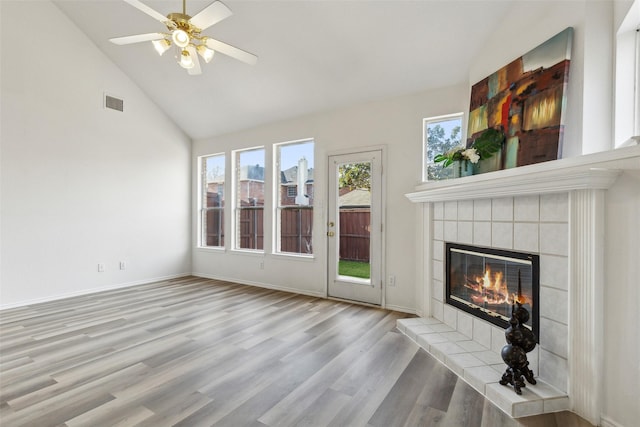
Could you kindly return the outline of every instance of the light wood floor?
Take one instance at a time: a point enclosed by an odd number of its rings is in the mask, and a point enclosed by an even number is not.
[[[205,279],[190,277],[1,311],[0,425],[5,426],[170,426],[469,426],[488,427],[511,426],[590,426],[570,412],[512,420],[436,360],[395,330],[396,319],[407,316],[396,312]]]

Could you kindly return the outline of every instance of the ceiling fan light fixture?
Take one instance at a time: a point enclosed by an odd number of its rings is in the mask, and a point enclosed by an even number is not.
[[[179,46],[181,48],[185,48],[189,43],[190,39],[189,34],[185,31],[181,29],[177,29],[172,32],[172,39],[175,45]]]
[[[231,10],[220,1],[216,0],[192,17],[186,13],[186,0],[182,1],[183,5],[182,12],[170,13],[166,16],[156,11],[139,0],[121,0],[153,18],[163,24],[168,32],[157,32],[112,38],[108,40],[117,45],[123,45],[151,41],[156,51],[161,56],[175,44],[173,56],[179,65],[188,70],[189,75],[201,75],[201,62],[198,55],[208,64],[217,52],[251,65],[257,63],[257,56],[215,39],[210,38],[201,34],[206,29],[228,17],[232,14]]]
[[[160,56],[161,56],[170,48],[171,44],[170,40],[164,39],[160,39],[162,40],[156,40],[152,41],[152,43],[155,49]]]
[[[182,67],[186,69],[190,69],[194,67],[194,63],[193,59],[187,50],[182,50],[180,59],[179,64]]]
[[[203,45],[198,45],[196,49],[197,49],[198,54],[204,59],[205,63],[209,63],[213,58],[215,53],[215,51]]]

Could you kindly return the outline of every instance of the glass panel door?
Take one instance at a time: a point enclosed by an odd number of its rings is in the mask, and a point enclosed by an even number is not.
[[[381,151],[370,151],[330,157],[328,219],[327,230],[329,254],[328,261],[328,292],[329,296],[381,305],[381,239],[382,235],[381,210]]]

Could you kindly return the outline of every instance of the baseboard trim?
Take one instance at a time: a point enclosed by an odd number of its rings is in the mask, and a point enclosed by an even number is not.
[[[325,294],[321,292],[308,291],[295,288],[274,285],[266,283],[243,280],[236,278],[231,278],[203,273],[192,272],[191,275],[197,277],[223,281],[235,283],[244,285],[257,287],[281,291],[315,297],[326,298]]]
[[[259,282],[243,280],[236,278],[225,277],[203,273],[185,273],[178,274],[140,280],[132,282],[123,283],[92,289],[66,293],[9,304],[0,304],[0,311],[63,299],[86,295],[156,282],[190,276],[199,277],[209,279],[225,281],[245,285],[287,292],[314,297],[323,298],[329,298],[324,292],[317,292]],[[384,309],[411,314],[415,314],[417,310],[397,305],[386,305]],[[619,427],[615,423],[607,427]]]
[[[601,416],[600,426],[603,427],[623,427],[622,425],[604,416]]]
[[[382,309],[381,305],[378,305],[364,302],[360,301],[352,300],[341,298],[329,296],[326,298],[329,300],[342,302],[352,304],[360,305],[373,308]]]
[[[183,277],[190,276],[192,273],[179,273],[181,274],[170,275],[130,282],[123,283],[97,288],[95,288],[50,296],[8,304],[0,304],[0,311],[54,301],[58,300],[97,293],[106,291],[113,290],[146,284]]]
[[[410,308],[402,306],[386,304],[384,308],[388,310],[396,311],[404,313],[413,314],[417,314],[415,309]]]

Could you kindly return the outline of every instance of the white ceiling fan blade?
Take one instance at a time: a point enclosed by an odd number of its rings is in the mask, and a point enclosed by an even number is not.
[[[201,68],[198,56],[196,49],[192,46],[191,45],[186,48],[186,49],[189,53],[193,61],[194,65],[191,69],[187,69],[188,74],[191,75],[200,75],[201,73]]]
[[[255,65],[257,61],[257,56],[245,51],[220,41],[211,38],[207,38],[206,43],[207,47],[221,53],[251,65]]]
[[[215,24],[232,15],[232,11],[225,5],[219,1],[215,1],[190,19],[190,23],[201,30],[203,30]]]
[[[148,15],[162,23],[169,21],[169,19],[165,16],[146,5],[138,0],[123,0],[127,3]]]
[[[143,34],[128,36],[114,38],[108,39],[113,43],[119,45],[124,45],[141,42],[159,40],[165,37],[165,35],[161,33],[146,33],[148,34]]]

